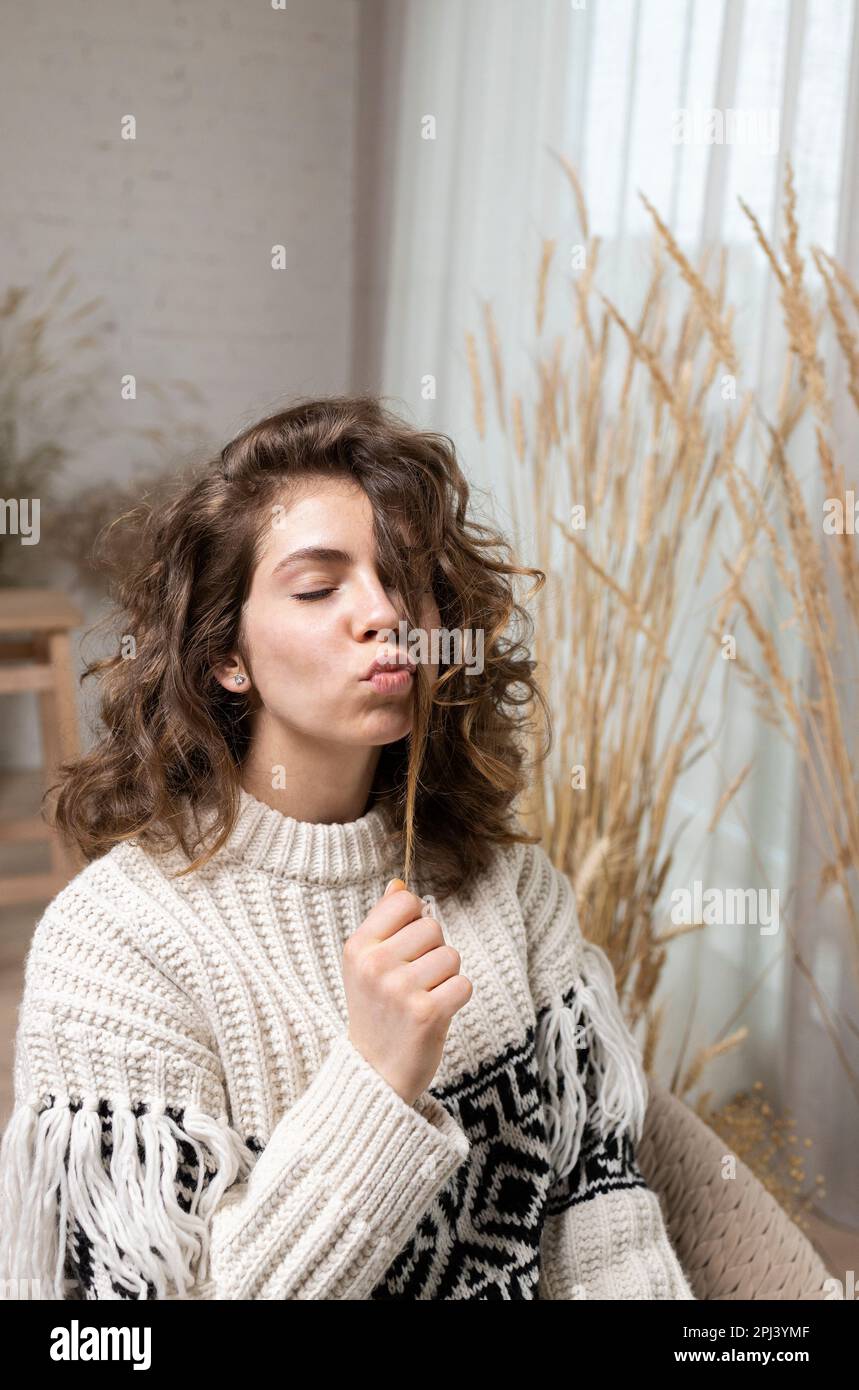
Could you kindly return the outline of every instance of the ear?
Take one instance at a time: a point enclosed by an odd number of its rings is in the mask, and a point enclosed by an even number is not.
[[[251,680],[238,653],[233,653],[227,661],[213,668],[213,674],[220,684],[231,693],[238,693],[247,694],[251,687]],[[243,679],[236,681],[237,675]]]

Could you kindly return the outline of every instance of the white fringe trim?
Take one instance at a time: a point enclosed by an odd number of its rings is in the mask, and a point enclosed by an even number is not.
[[[602,1138],[628,1131],[635,1143],[641,1138],[648,1100],[648,1088],[638,1045],[623,1017],[617,995],[613,969],[605,952],[593,942],[582,940],[582,974],[571,1005],[563,1005],[559,996],[545,1011],[537,1027],[536,1048],[543,1085],[548,1096],[546,1111],[550,1156],[555,1177],[567,1177],[577,1162],[586,1122],[597,1127]],[[589,1113],[584,1074],[579,1072],[577,1049],[586,1044],[596,1081],[595,1102]],[[560,1097],[558,1081],[563,1073],[564,1093]]]
[[[257,1158],[223,1116],[216,1120],[191,1104],[185,1108],[181,1127],[167,1114],[162,1101],[149,1101],[150,1109],[136,1117],[127,1097],[111,1101],[113,1145],[108,1174],[101,1152],[102,1122],[96,1097],[86,1096],[80,1109],[71,1111],[68,1097],[60,1094],[46,1110],[37,1101],[20,1104],[12,1114],[0,1145],[0,1276],[6,1289],[39,1280],[29,1297],[54,1300],[68,1297],[64,1268],[69,1241],[77,1223],[92,1243],[93,1267],[100,1266],[135,1297],[147,1298],[147,1280],[154,1285],[157,1298],[180,1297],[209,1274],[209,1217],[229,1186],[247,1175]],[[192,1145],[198,1174],[188,1213],[179,1204],[176,1185],[182,1156],[177,1140]],[[217,1166],[204,1192],[207,1153]],[[143,1162],[138,1155],[138,1140],[143,1147]]]

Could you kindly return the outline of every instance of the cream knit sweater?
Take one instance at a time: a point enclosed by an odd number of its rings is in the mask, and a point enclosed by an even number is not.
[[[580,935],[571,883],[535,845],[497,849],[489,872],[434,912],[475,988],[451,1022],[440,1070],[411,1107],[348,1041],[341,950],[402,864],[390,847],[388,813],[379,805],[354,822],[326,825],[288,818],[242,791],[240,818],[228,842],[204,868],[177,880],[168,875],[188,863],[179,849],[162,859],[129,840],[83,869],[44,910],[30,946],[15,1051],[15,1106],[0,1147],[0,1273],[9,1297],[297,1299],[693,1299],[667,1235],[659,1204],[634,1162],[648,1097],[639,1051],[620,1014],[608,958]]]

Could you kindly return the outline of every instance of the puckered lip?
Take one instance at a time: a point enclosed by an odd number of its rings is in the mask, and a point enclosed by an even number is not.
[[[367,671],[362,679],[369,680],[376,672],[390,673],[402,670],[410,670],[413,674],[416,668],[416,663],[412,657],[401,649],[397,649],[388,656],[377,658]]]

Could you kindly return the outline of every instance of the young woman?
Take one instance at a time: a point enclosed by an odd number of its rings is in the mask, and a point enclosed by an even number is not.
[[[635,1159],[648,1095],[639,1051],[621,1015],[608,957],[580,935],[572,886],[513,815],[527,776],[520,734],[544,700],[510,620],[530,620],[512,595],[512,576],[543,573],[504,562],[502,540],[467,517],[468,490],[448,437],[412,429],[369,397],[304,401],[249,428],[139,529],[120,584],[115,653],[87,667],[100,678],[103,737],[83,759],[62,769],[56,823],[89,861],[43,912],[29,950],[15,1058],[15,1106],[0,1151],[0,1275],[41,1298],[422,1299],[694,1298]]]

